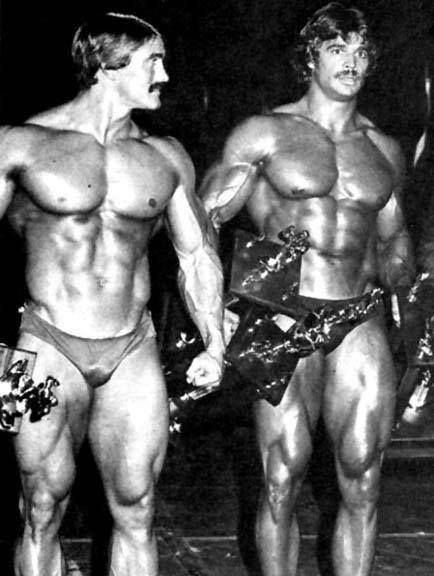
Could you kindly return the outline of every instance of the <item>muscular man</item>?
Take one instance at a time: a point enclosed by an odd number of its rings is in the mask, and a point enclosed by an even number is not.
[[[279,233],[290,225],[309,233],[310,247],[302,258],[299,293],[287,306],[312,310],[326,302],[337,311],[358,302],[363,309],[369,294],[380,282],[393,293],[398,286],[411,284],[413,271],[410,242],[404,223],[400,199],[403,176],[403,156],[397,143],[384,134],[356,109],[357,96],[375,62],[375,48],[364,17],[360,11],[333,2],[316,12],[301,32],[297,51],[307,89],[301,100],[281,106],[270,113],[249,118],[233,130],[225,145],[221,160],[206,175],[202,188],[205,205],[217,229],[245,206],[255,227],[266,239],[279,242]],[[280,403],[275,407],[263,400],[255,402],[255,417],[265,485],[257,519],[257,540],[263,572],[268,576],[296,575],[299,543],[299,532],[294,509],[311,454],[315,427],[321,413],[334,449],[337,474],[342,498],[334,534],[333,559],[336,574],[340,576],[369,575],[373,562],[381,461],[390,436],[393,417],[396,382],[383,319],[378,307],[354,326],[334,350],[319,350],[300,360]]]
[[[72,101],[31,118],[23,126],[2,128],[0,139],[0,206],[24,241],[27,258],[26,275],[29,299],[24,309],[18,346],[38,353],[33,378],[38,383],[50,375],[59,381],[57,406],[38,422],[30,422],[27,415],[14,441],[22,483],[23,534],[16,548],[15,572],[20,576],[59,576],[67,573],[57,537],[76,473],[76,456],[86,434],[101,475],[113,521],[110,563],[110,576],[154,576],[158,574],[156,543],[152,526],[155,483],[163,464],[168,434],[168,403],[153,327],[147,306],[151,288],[148,265],[148,244],[160,218],[165,220],[180,263],[179,285],[190,313],[204,339],[205,349],[191,364],[187,378],[196,385],[208,385],[220,381],[224,343],[221,326],[221,266],[206,234],[206,214],[193,193],[194,177],[193,165],[181,145],[173,139],[152,137],[130,119],[134,108],[153,110],[159,108],[161,88],[169,80],[164,67],[165,49],[161,35],[151,25],[131,15],[107,14],[81,25],[74,38],[72,52],[82,89]]]

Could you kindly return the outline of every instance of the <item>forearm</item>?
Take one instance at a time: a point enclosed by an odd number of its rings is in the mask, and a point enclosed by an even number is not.
[[[180,265],[178,279],[180,290],[187,308],[202,337],[206,349],[214,358],[221,359],[225,348],[223,333],[223,276],[221,264],[216,251],[205,241],[195,252],[184,257],[180,257]]]
[[[379,252],[380,260],[380,268],[383,272],[383,284],[392,292],[401,287],[410,287],[414,281],[415,277],[415,264],[412,244],[407,230],[403,230],[397,234],[387,242]]]

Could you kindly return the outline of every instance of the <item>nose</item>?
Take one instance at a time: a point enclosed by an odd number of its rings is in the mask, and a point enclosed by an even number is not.
[[[350,69],[354,69],[356,66],[356,60],[354,56],[355,55],[348,55],[345,62],[345,68]]]
[[[155,81],[157,82],[161,82],[163,83],[168,82],[169,78],[168,74],[166,70],[163,62],[159,62],[159,65],[156,71],[155,76],[156,76]]]

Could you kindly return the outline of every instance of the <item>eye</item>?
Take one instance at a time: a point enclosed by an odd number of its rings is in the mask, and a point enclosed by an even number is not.
[[[369,57],[368,51],[366,49],[362,49],[358,51],[358,56],[363,59],[368,59]]]

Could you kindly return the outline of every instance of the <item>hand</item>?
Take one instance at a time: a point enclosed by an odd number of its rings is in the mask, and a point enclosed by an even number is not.
[[[194,358],[186,373],[187,382],[196,386],[217,386],[220,382],[223,372],[223,358],[220,360],[214,357],[206,351],[204,351]]]

